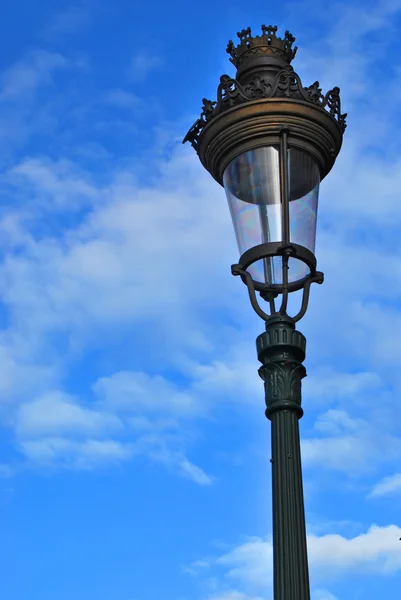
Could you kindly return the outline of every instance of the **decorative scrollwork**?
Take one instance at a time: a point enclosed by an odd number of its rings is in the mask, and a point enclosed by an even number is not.
[[[342,127],[344,131],[346,127],[346,119],[347,113],[341,114],[341,113],[340,87],[335,87],[327,93],[323,100],[321,104],[322,108],[325,108],[327,106],[331,115],[338,120],[339,123]]]
[[[254,99],[265,98],[270,96],[272,88],[272,86],[270,83],[266,83],[264,79],[262,79],[258,76],[255,76],[254,80],[249,84],[245,87],[245,92],[249,98]]]
[[[205,118],[203,119],[207,122],[212,116],[216,105],[216,102],[211,101],[205,98],[203,98],[202,103],[202,111],[201,116]]]
[[[217,92],[217,101],[213,102],[204,98],[201,115],[188,132],[182,143],[189,141],[196,151],[198,145],[198,141],[203,129],[208,122],[224,111],[242,103],[256,99],[277,97],[294,98],[312,103],[317,107],[327,111],[338,123],[343,133],[346,127],[346,114],[341,114],[340,88],[335,87],[324,95],[317,81],[308,87],[304,87],[298,74],[289,65],[277,73],[275,80],[272,85],[257,75],[244,89],[238,81],[226,75],[221,76]]]
[[[187,133],[182,143],[189,141],[194,149],[197,150],[198,142],[201,133],[203,129],[207,123],[212,117],[217,103],[209,100],[203,97],[202,104],[202,109],[200,117],[194,124]]]
[[[220,83],[217,90],[217,103],[212,116],[213,117],[217,116],[221,112],[233,106],[249,100],[249,96],[238,82],[227,75],[222,75],[220,78]]]
[[[317,81],[307,88],[304,88],[304,89],[308,96],[308,100],[314,104],[318,105],[321,104],[321,103],[324,98],[324,97],[322,93],[322,89],[318,86],[320,85],[318,81]]]
[[[309,99],[308,95],[306,94],[299,77],[290,65],[289,65],[278,73],[271,92],[271,97],[288,97],[286,98],[294,97],[307,100]]]
[[[197,151],[198,143],[200,135],[205,125],[206,125],[206,121],[201,117],[200,117],[189,130],[183,140],[183,143],[190,142],[193,148]]]

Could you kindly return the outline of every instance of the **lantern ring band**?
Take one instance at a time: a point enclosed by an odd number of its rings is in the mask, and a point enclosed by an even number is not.
[[[303,246],[293,243],[284,246],[282,242],[267,242],[253,247],[243,253],[239,260],[239,265],[241,269],[245,271],[254,263],[260,260],[276,256],[282,256],[286,255],[290,257],[300,260],[309,267],[310,273],[298,281],[293,282],[288,285],[288,293],[302,289],[309,278],[315,276],[317,263],[316,258],[312,252]],[[275,293],[281,293],[283,290],[283,285],[277,284],[273,284],[267,285],[260,282],[254,281],[254,286],[256,291],[263,292],[269,291]],[[242,280],[246,283],[243,276],[241,276]]]

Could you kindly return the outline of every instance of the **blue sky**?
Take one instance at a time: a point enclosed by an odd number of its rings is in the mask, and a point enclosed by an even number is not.
[[[294,65],[306,86],[319,79],[324,91],[340,85],[343,107],[349,116],[343,149],[333,171],[321,185],[317,242],[318,266],[325,274],[325,284],[312,289],[310,308],[299,327],[308,339],[301,431],[313,600],[397,599],[401,583],[401,444],[399,402],[401,386],[400,140],[401,61],[399,51],[401,0],[320,3],[315,0],[277,3],[225,1],[213,4],[186,2],[31,2],[16,0],[1,18],[0,93],[0,424],[0,508],[2,595],[10,600],[272,600],[270,428],[264,417],[263,385],[257,374],[255,339],[264,326],[250,308],[244,285],[229,272],[238,255],[224,192],[202,168],[193,150],[180,142],[200,112],[202,97],[214,99],[220,74],[234,74],[224,48],[239,29],[272,23],[295,34],[299,48]]]

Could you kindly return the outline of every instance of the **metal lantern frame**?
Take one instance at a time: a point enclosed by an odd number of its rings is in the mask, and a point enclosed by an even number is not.
[[[309,87],[303,87],[301,80],[290,64],[298,48],[291,48],[295,39],[287,30],[283,39],[277,37],[277,27],[262,25],[262,36],[252,36],[250,28],[242,30],[238,35],[240,43],[236,48],[231,40],[227,48],[231,61],[237,68],[236,79],[222,74],[217,90],[217,102],[203,99],[202,113],[182,142],[190,142],[197,152],[202,164],[219,184],[223,186],[223,174],[229,163],[242,153],[262,147],[274,146],[279,148],[279,163],[282,240],[278,242],[268,242],[252,247],[241,255],[238,264],[232,265],[232,274],[239,275],[247,286],[252,306],[258,315],[266,321],[272,316],[287,314],[288,295],[292,292],[304,290],[300,310],[293,318],[295,323],[304,316],[308,305],[310,286],[313,282],[323,283],[323,273],[317,271],[317,261],[313,253],[305,247],[291,242],[290,235],[288,164],[288,149],[297,148],[309,154],[318,166],[321,180],[329,173],[341,148],[343,135],[346,125],[346,114],[342,114],[339,88],[335,87],[324,95],[317,81]],[[263,284],[254,280],[248,270],[251,265],[260,260],[268,260],[274,257],[282,257],[283,284]],[[296,258],[308,266],[309,274],[295,282],[288,283],[288,263],[290,258]],[[256,292],[269,303],[270,315],[259,306],[256,296]],[[275,299],[282,293],[281,307],[276,310]]]
[[[239,275],[247,286],[251,304],[257,314],[266,321],[272,316],[279,314],[283,315],[287,314],[288,297],[289,293],[303,289],[302,303],[299,311],[293,318],[294,323],[299,321],[306,312],[308,303],[310,286],[314,282],[321,284],[324,279],[323,273],[316,271],[317,262],[313,253],[303,246],[291,242],[290,237],[289,192],[288,165],[288,127],[283,127],[280,132],[279,159],[281,218],[282,241],[276,242],[267,242],[254,246],[241,255],[238,264],[232,265],[231,269],[233,275]],[[255,281],[247,270],[251,265],[260,260],[267,260],[277,256],[282,257],[282,284],[264,284]],[[309,274],[297,281],[289,283],[288,278],[289,258],[295,258],[305,263],[309,269]],[[269,302],[271,315],[267,314],[258,304],[255,291],[260,292],[261,297]],[[276,311],[275,299],[281,292],[282,298],[280,309]]]

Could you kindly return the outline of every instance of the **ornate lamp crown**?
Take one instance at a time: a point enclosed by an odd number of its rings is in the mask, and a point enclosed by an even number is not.
[[[226,51],[231,56],[230,60],[236,68],[246,59],[257,56],[270,55],[284,59],[290,63],[296,54],[297,47],[291,48],[296,38],[288,31],[285,32],[284,39],[276,36],[277,26],[268,26],[262,25],[262,35],[258,36],[252,36],[250,27],[237,33],[240,43],[236,47],[231,39],[229,42]]]
[[[184,138],[183,143],[189,141],[199,155],[199,142],[203,131],[207,124],[214,120],[227,110],[254,100],[282,98],[305,102],[328,112],[337,123],[342,135],[345,131],[347,113],[341,113],[340,90],[337,86],[323,95],[318,80],[308,87],[304,87],[298,75],[290,64],[297,51],[297,47],[292,47],[296,37],[286,31],[283,39],[276,36],[277,26],[262,26],[262,36],[252,36],[250,27],[237,33],[240,43],[236,47],[230,39],[226,51],[231,56],[230,61],[237,69],[236,79],[222,74],[217,91],[217,102],[204,98],[201,114]],[[329,150],[331,167],[340,147],[335,151]],[[255,58],[254,69],[247,69],[252,63]],[[221,177],[213,175],[221,184]],[[243,72],[247,74],[243,81]],[[207,144],[203,150],[207,150]]]

